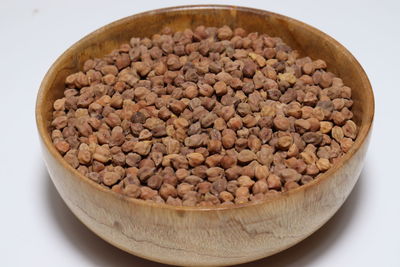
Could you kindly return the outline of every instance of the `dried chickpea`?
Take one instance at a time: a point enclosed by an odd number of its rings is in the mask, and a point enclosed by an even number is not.
[[[102,58],[85,60],[82,69],[65,77],[65,94],[52,103],[53,111],[50,126],[51,138],[56,149],[68,164],[90,179],[119,194],[151,202],[180,206],[207,206],[220,205],[229,206],[270,198],[308,183],[330,169],[354,145],[359,129],[354,121],[352,91],[341,79],[330,72],[326,62],[305,57],[285,44],[282,39],[255,32],[249,33],[240,28],[233,29],[226,25],[218,28],[202,26],[177,32],[168,27],[149,38],[134,38]]]

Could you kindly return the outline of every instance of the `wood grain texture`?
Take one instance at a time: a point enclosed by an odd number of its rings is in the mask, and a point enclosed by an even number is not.
[[[247,262],[271,255],[296,244],[321,227],[341,206],[351,191],[360,174],[368,145],[374,112],[374,100],[372,90],[366,74],[351,53],[329,36],[303,23],[284,16],[260,10],[230,6],[186,6],[152,11],[125,18],[108,25],[90,34],[75,44],[59,57],[45,76],[38,94],[36,109],[36,119],[43,149],[44,158],[51,177],[59,193],[73,213],[92,231],[108,242],[132,254],[159,262],[177,265],[229,265]],[[324,59],[328,64],[328,69],[343,79],[346,85],[352,87],[353,91],[355,121],[361,129],[354,146],[336,165],[319,178],[306,185],[261,203],[244,204],[228,208],[175,207],[162,204],[152,204],[134,199],[130,199],[106,189],[84,177],[66,163],[53,146],[49,132],[51,120],[52,102],[63,95],[65,76],[79,70],[86,59],[105,55],[120,44],[129,41],[131,36],[145,37],[157,33],[166,25],[175,30],[195,27],[202,24],[209,26],[221,26],[242,27],[248,31],[255,31],[281,37],[290,46],[301,51],[303,55]]]

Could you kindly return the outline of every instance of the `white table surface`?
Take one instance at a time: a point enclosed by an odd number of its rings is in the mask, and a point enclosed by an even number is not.
[[[34,104],[40,81],[53,61],[67,48],[82,37],[99,27],[120,18],[143,11],[162,7],[195,3],[209,3],[210,1],[115,1],[94,0],[86,1],[7,1],[1,0],[0,6],[0,176],[2,189],[0,189],[0,266],[158,266],[162,265],[132,256],[113,247],[94,235],[75,218],[62,201],[51,182],[42,160],[34,118]],[[220,4],[226,3],[261,8],[287,15],[312,25],[331,35],[348,48],[360,62],[368,74],[374,89],[376,100],[376,110],[374,130],[366,162],[359,181],[351,195],[339,212],[322,228],[310,237],[294,247],[272,257],[248,264],[247,266],[329,266],[400,266],[400,148],[399,144],[400,76],[400,36],[399,2],[393,1],[302,1],[213,1]]]

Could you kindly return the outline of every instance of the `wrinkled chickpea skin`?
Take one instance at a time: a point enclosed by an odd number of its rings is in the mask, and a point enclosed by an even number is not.
[[[64,96],[53,103],[52,138],[55,147],[68,163],[90,179],[127,197],[179,206],[227,206],[263,200],[308,183],[331,168],[352,146],[359,130],[353,120],[351,90],[340,78],[329,72],[327,64],[321,59],[302,58],[279,38],[259,33],[247,33],[242,28],[232,29],[226,25],[220,28],[199,26],[176,33],[167,28],[150,38],[134,38],[102,58],[94,58],[86,61],[82,70],[66,77]]]

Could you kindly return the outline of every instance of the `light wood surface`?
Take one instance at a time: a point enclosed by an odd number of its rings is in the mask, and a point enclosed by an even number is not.
[[[371,86],[365,73],[355,58],[335,40],[323,33],[303,23],[287,17],[265,11],[231,6],[186,6],[152,11],[125,18],[108,25],[90,34],[68,49],[52,66],[44,78],[38,95],[36,109],[36,118],[45,161],[53,182],[64,201],[76,216],[90,229],[106,241],[130,253],[147,259],[174,265],[229,265],[247,262],[268,256],[283,250],[301,241],[322,226],[341,206],[351,191],[359,176],[368,146],[374,111],[374,101]],[[282,194],[278,197],[256,204],[244,204],[229,208],[176,207],[160,204],[152,204],[134,199],[130,199],[106,189],[84,177],[65,162],[53,146],[49,132],[51,120],[52,102],[63,94],[65,77],[81,68],[86,59],[104,55],[133,36],[144,37],[158,32],[166,25],[175,30],[195,27],[202,24],[212,26],[228,25],[232,27],[240,26],[249,31],[255,31],[280,37],[292,47],[301,51],[303,55],[324,59],[328,64],[328,69],[338,75],[353,91],[355,121],[361,128],[355,144],[343,159],[321,177],[302,187]]]

